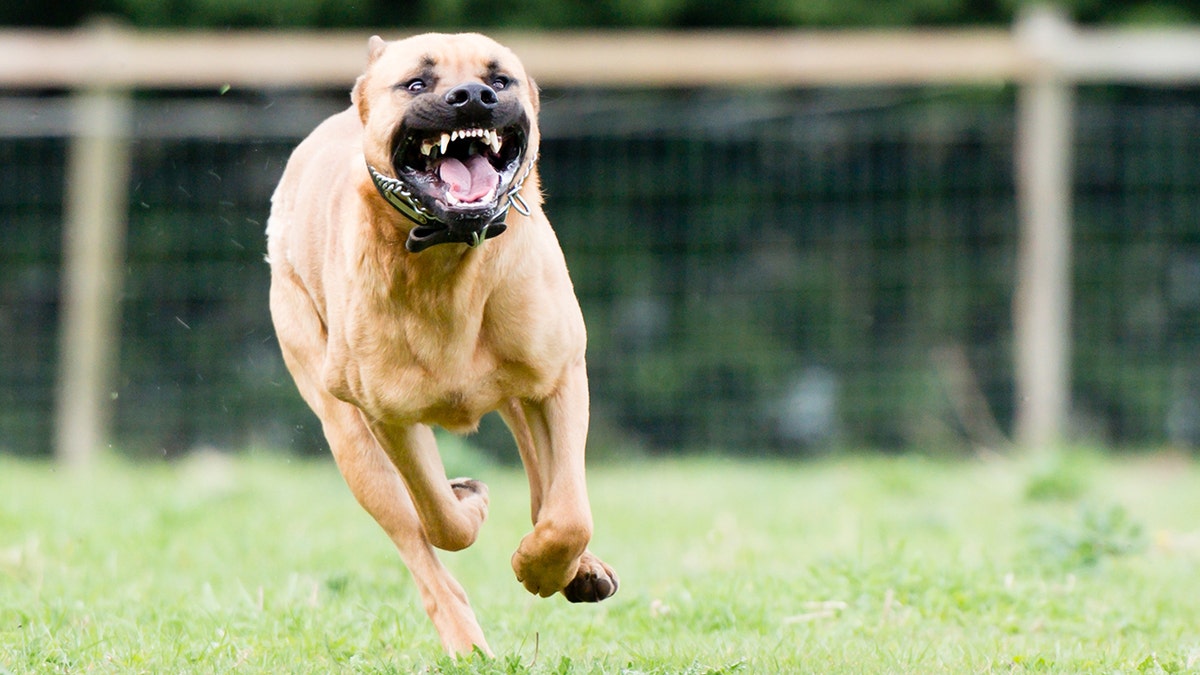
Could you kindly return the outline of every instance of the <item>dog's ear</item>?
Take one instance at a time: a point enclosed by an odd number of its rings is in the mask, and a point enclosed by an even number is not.
[[[379,57],[387,46],[387,43],[379,35],[372,35],[368,41],[368,66],[374,63]]]
[[[538,86],[531,76],[527,76],[527,80],[530,98],[533,106],[534,112],[540,112],[539,88]]]
[[[351,92],[350,96],[352,104],[358,110],[360,117],[365,124],[368,114],[368,99],[363,95],[362,90],[365,86],[366,74],[359,76],[356,80]]]
[[[351,102],[358,109],[361,120],[365,123],[368,116],[368,99],[363,94],[362,90],[365,86],[367,76],[365,73],[357,78],[351,92]],[[378,59],[388,44],[380,36],[376,35],[368,39],[368,55],[367,64],[368,68]]]

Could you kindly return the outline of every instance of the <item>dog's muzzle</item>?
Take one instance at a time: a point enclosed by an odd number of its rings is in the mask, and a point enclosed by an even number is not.
[[[418,253],[432,246],[445,243],[463,243],[473,248],[502,233],[508,228],[505,220],[510,208],[514,208],[522,215],[529,216],[531,212],[520,192],[537,159],[536,153],[528,158],[524,170],[502,198],[500,207],[489,217],[461,217],[450,223],[439,219],[419,201],[409,188],[401,180],[386,176],[369,164],[367,165],[372,181],[382,198],[416,225],[406,239],[405,247],[409,252]]]

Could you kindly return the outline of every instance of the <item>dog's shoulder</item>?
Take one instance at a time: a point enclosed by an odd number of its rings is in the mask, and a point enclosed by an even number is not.
[[[278,185],[272,197],[272,219],[285,222],[290,220],[307,221],[312,219],[310,214],[321,212],[311,210],[318,205],[311,202],[338,197],[340,185],[353,179],[354,169],[361,169],[361,146],[362,126],[357,114],[350,108],[326,119],[296,146],[288,160]],[[269,236],[280,234],[277,224],[267,231]],[[297,211],[304,211],[294,219],[288,216]]]

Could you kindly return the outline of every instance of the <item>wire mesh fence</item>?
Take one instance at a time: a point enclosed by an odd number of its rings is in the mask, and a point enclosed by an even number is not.
[[[1123,442],[1170,442],[1189,447],[1200,442],[1200,257],[1200,96],[1196,90],[1109,90],[1102,103],[1083,109],[1077,143],[1075,230],[1076,235],[1074,363],[1076,420],[1090,433]]]
[[[64,141],[56,138],[6,138],[0,141],[0,341],[0,448],[30,451],[48,450],[54,398],[58,298],[61,252],[62,185],[64,178]]]
[[[834,95],[796,92],[749,97],[677,96],[613,117],[640,120],[640,130],[608,130],[585,122],[575,150],[552,158],[579,187],[548,180],[550,208],[567,249],[576,251],[576,281],[591,321],[596,407],[655,447],[702,446],[751,450],[837,445],[892,447],[931,440],[930,416],[945,421],[946,400],[936,373],[936,350],[970,345],[976,356],[1003,364],[1013,237],[1011,160],[1012,120],[1004,102],[982,106],[909,92]],[[567,195],[590,184],[595,197],[581,203]],[[599,152],[605,172],[597,182],[590,154]],[[1010,379],[1002,366],[996,379]]]
[[[1013,422],[1012,305],[1017,228],[1013,192],[1014,96],[1008,89],[877,88],[794,90],[550,90],[543,95],[542,177],[550,217],[563,244],[588,324],[595,447],[797,453],[839,448],[956,447],[995,443]],[[270,194],[291,148],[322,116],[344,106],[345,95],[263,93],[214,103],[182,97],[144,97],[137,102],[115,413],[116,445],[129,453],[174,453],[199,445],[320,450],[320,433],[281,365],[266,306],[268,280],[263,235]],[[1080,93],[1077,123],[1073,347],[1074,421],[1090,437],[1121,445],[1200,441],[1200,97],[1188,90],[1090,88]],[[25,453],[48,452],[52,433],[65,142],[45,126],[0,139],[0,449]],[[44,120],[61,103],[20,101],[22,111]],[[489,447],[503,443],[491,422],[479,440]]]

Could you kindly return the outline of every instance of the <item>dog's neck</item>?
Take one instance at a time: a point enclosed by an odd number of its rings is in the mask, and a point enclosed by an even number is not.
[[[353,237],[355,247],[362,246],[354,257],[357,261],[362,285],[382,302],[397,302],[412,306],[444,301],[448,294],[474,285],[478,270],[500,251],[494,245],[476,247],[453,245],[433,247],[418,254],[411,253],[405,245],[415,224],[391,210],[379,210],[364,224],[372,233]],[[405,291],[415,289],[437,289],[437,297],[421,298],[409,296]]]

